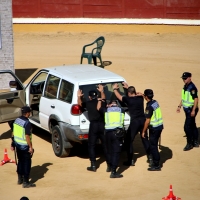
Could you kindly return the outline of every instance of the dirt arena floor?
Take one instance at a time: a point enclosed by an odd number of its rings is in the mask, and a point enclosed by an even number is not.
[[[87,147],[83,145],[77,145],[72,151],[70,156],[66,158],[59,158],[54,155],[51,144],[51,135],[37,128],[33,135],[33,144],[35,151],[32,162],[31,180],[36,184],[36,188],[23,189],[21,185],[17,185],[16,164],[8,163],[0,167],[0,200],[19,200],[22,196],[26,196],[31,200],[51,200],[56,199],[85,200],[90,199],[103,200],[120,199],[133,200],[137,199],[144,200],[154,199],[159,200],[168,195],[170,183],[172,184],[174,194],[184,200],[200,200],[200,148],[195,148],[187,152],[182,151],[187,141],[183,130],[184,116],[183,110],[177,115],[176,109],[181,99],[181,91],[183,84],[181,76],[184,71],[190,71],[193,75],[192,80],[200,91],[200,27],[172,26],[140,26],[128,25],[124,26],[110,25],[79,25],[48,25],[14,25],[14,56],[16,69],[27,68],[41,68],[49,66],[75,64],[79,64],[83,45],[90,43],[103,34],[106,40],[102,53],[102,58],[106,65],[105,69],[112,71],[124,77],[130,85],[134,85],[138,91],[142,92],[147,88],[154,89],[155,98],[160,104],[162,110],[164,121],[160,150],[162,171],[158,172],[147,172],[146,156],[139,137],[135,139],[134,144],[136,164],[134,167],[126,167],[121,164],[126,158],[126,153],[122,151],[118,170],[125,176],[120,179],[109,179],[110,173],[106,173],[106,164],[100,147],[97,148],[97,162],[100,166],[95,174],[86,170],[89,165]],[[14,154],[10,149],[10,138],[11,132],[7,124],[0,124],[0,160],[4,155],[4,149],[7,148],[9,158],[14,159]],[[200,133],[200,113],[195,120]]]

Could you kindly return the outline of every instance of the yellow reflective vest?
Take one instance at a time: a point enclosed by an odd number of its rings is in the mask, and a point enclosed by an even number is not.
[[[13,132],[15,144],[16,142],[17,144],[25,146],[28,145],[26,139],[25,133],[25,129],[24,127],[25,123],[26,123],[28,122],[20,118],[17,118],[14,123],[13,126]],[[32,136],[30,136],[31,141],[32,140]]]
[[[194,100],[190,92],[190,87],[188,87],[187,90],[182,89],[182,106],[185,108],[189,108],[193,106],[194,104]]]
[[[163,125],[163,120],[161,110],[159,105],[157,101],[154,100],[152,104],[150,105],[153,109],[153,115],[151,117],[150,121],[150,125],[151,127],[156,128],[162,125]]]
[[[123,113],[121,108],[119,107],[109,107],[108,109],[107,107],[107,112],[105,112],[105,128],[106,130],[111,129],[119,128],[123,128],[124,120],[124,113]]]

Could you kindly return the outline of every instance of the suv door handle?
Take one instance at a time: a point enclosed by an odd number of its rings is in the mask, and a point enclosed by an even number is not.
[[[55,106],[53,105],[51,105],[51,108],[55,108]]]

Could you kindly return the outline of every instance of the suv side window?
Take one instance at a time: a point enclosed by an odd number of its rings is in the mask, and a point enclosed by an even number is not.
[[[44,96],[45,97],[52,99],[55,99],[57,95],[58,88],[60,80],[60,78],[53,75],[49,75],[48,78],[45,89]]]
[[[72,83],[65,81],[67,80],[62,80],[59,94],[59,99],[67,102],[70,103],[72,102],[72,98],[73,94],[74,86]]]

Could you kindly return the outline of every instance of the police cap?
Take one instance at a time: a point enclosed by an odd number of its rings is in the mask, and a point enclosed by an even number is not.
[[[90,92],[89,90],[89,96],[93,99],[97,98],[97,92],[95,90],[91,90]]]
[[[29,106],[25,106],[21,108],[22,113],[26,113],[31,112],[31,108]]]
[[[184,72],[181,77],[182,78],[187,78],[192,76],[193,75],[189,72]]]

